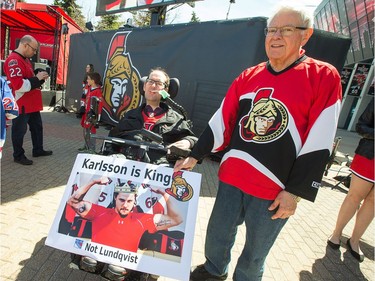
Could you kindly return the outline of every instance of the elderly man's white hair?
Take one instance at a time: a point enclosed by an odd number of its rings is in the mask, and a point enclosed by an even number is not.
[[[305,27],[312,28],[313,26],[313,20],[309,12],[302,8],[287,6],[281,6],[277,8],[277,9],[270,17],[267,21],[267,26],[271,22],[275,15],[276,15],[281,12],[292,12],[296,14],[301,18],[302,26]]]

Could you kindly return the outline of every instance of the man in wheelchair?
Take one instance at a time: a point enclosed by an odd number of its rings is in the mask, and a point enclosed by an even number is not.
[[[161,136],[163,145],[176,147],[183,150],[190,150],[198,140],[191,129],[191,124],[184,115],[184,111],[180,113],[165,102],[169,94],[172,98],[176,95],[179,87],[178,80],[174,78],[170,79],[167,73],[161,67],[152,68],[147,78],[141,84],[139,89],[144,91],[145,102],[138,108],[128,111],[115,127],[110,131],[109,136],[113,137],[137,140],[144,140],[142,137],[132,132],[145,129],[155,133]],[[149,159],[143,161],[155,164],[167,164],[172,162],[166,157],[166,153],[160,150],[152,149],[147,152]],[[124,147],[116,144],[112,146],[113,153],[122,153],[131,159],[135,153],[134,148]],[[181,109],[180,105],[177,109]]]
[[[171,158],[167,150],[176,151],[173,156],[177,156],[182,151],[190,151],[197,141],[197,138],[191,129],[191,124],[183,107],[172,101],[169,97],[174,98],[177,94],[179,86],[179,81],[175,78],[170,79],[164,68],[156,67],[151,70],[148,76],[141,79],[140,90],[144,94],[145,101],[140,107],[128,111],[115,127],[109,132],[109,137],[118,139],[122,139],[153,144],[145,149],[135,145],[129,145],[129,142],[121,143],[113,141],[103,148],[102,153],[106,155],[113,154],[122,154],[128,159],[150,163],[158,165],[168,165],[173,166],[176,159]],[[123,273],[129,272],[124,268],[116,266],[111,266],[114,276],[118,277],[110,280],[157,280],[158,276],[148,274],[134,271],[122,276]],[[157,134],[146,137],[140,134],[141,130]],[[186,157],[187,155],[180,155]]]

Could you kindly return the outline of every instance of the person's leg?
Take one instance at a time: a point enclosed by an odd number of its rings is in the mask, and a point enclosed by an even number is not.
[[[237,232],[238,225],[242,224],[244,214],[242,204],[243,194],[239,189],[224,183],[220,182],[213,210],[210,217],[207,230],[205,245],[205,251],[206,261],[204,265],[206,270],[213,275],[220,276],[227,274],[228,270],[228,265],[231,259],[230,251],[234,243]]]
[[[351,182],[350,186],[349,191],[342,204],[339,212],[335,228],[333,233],[329,240],[335,244],[339,244],[343,229],[352,218],[356,212],[357,208],[358,208],[361,201],[369,194],[371,186],[363,186],[363,180],[354,174],[352,174],[351,178]]]
[[[33,147],[33,154],[42,152],[43,150],[43,128],[41,116],[40,112],[34,112],[29,114],[30,118],[28,122],[30,129]]]
[[[27,122],[28,124],[29,115],[27,114],[20,114],[17,118],[13,119],[12,120],[12,129],[11,127],[12,136],[11,134],[13,149],[13,155],[14,159],[19,160],[25,157],[24,152],[25,154],[25,150],[23,149],[23,145],[24,135],[26,134],[27,130]]]
[[[264,268],[264,262],[273,244],[281,230],[287,221],[287,219],[280,219],[272,220],[271,217],[277,211],[269,211],[268,208],[272,204],[272,200],[265,200],[244,194],[245,221],[246,229],[246,241],[242,252],[238,260],[235,270],[233,278],[234,281],[258,281],[262,279]]]
[[[351,246],[353,250],[362,255],[359,245],[359,241],[373,219],[374,217],[374,187],[373,183],[363,180],[362,188],[366,189],[370,188],[370,192],[367,195],[362,205],[357,213],[355,224],[350,241]]]
[[[93,134],[96,134],[96,128],[93,126],[90,131],[90,128],[88,132],[89,148],[90,150],[95,151],[96,149],[96,139],[90,136]]]
[[[83,152],[87,150],[88,149],[87,142],[87,128],[83,128],[82,130],[84,142],[84,144],[80,149],[79,147],[78,151]]]
[[[90,129],[88,128],[84,128],[84,135],[85,145],[86,149],[90,149]]]

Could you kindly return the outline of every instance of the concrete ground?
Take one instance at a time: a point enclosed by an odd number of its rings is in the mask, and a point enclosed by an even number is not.
[[[13,163],[10,132],[5,145],[1,162],[0,248],[0,280],[88,280],[105,280],[99,276],[77,270],[69,269],[70,254],[44,245],[45,240],[53,220],[76,156],[78,148],[83,146],[82,128],[74,114],[53,112],[47,107],[43,113],[45,149],[53,150],[53,156],[48,157],[32,158],[30,134],[26,136],[24,145],[26,156],[34,161],[33,166],[24,166]],[[323,180],[323,185],[314,204],[305,200],[300,202],[296,213],[285,226],[274,245],[266,261],[263,281],[325,280],[375,280],[374,269],[374,221],[361,239],[361,247],[366,257],[364,263],[358,263],[346,249],[345,242],[350,235],[354,225],[354,219],[348,224],[343,233],[342,246],[338,252],[327,247],[326,240],[333,230],[339,209],[348,189],[342,184],[332,189],[337,182],[332,177],[347,174],[348,169],[343,162],[343,166],[333,165],[328,174]],[[194,170],[203,174],[194,241],[192,266],[204,262],[204,242],[207,223],[214,203],[217,185],[217,175],[218,163],[208,159]],[[339,147],[338,156],[345,161],[345,153],[352,157],[359,138],[356,133],[339,130],[337,134],[343,138]],[[234,266],[244,244],[244,229],[242,225],[238,232],[237,239],[232,251],[232,262],[229,269],[229,276],[233,274]],[[172,279],[161,277],[159,281],[167,281]],[[101,127],[99,133],[108,134]]]

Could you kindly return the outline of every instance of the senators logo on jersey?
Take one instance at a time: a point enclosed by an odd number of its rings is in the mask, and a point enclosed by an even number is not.
[[[253,103],[248,114],[240,119],[239,127],[240,129],[240,135],[243,140],[247,142],[251,142],[264,143],[272,141],[278,138],[284,134],[287,128],[288,122],[288,115],[285,106],[279,101],[272,98],[273,89],[259,89],[253,101]]]

